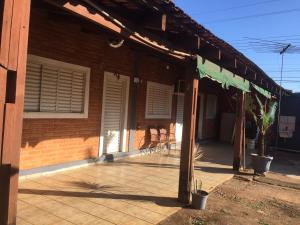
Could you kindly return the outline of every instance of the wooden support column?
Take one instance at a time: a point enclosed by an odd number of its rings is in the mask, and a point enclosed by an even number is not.
[[[236,108],[236,117],[235,128],[234,147],[233,166],[233,170],[239,171],[241,164],[241,159],[243,151],[244,143],[244,133],[245,113],[245,93],[239,90],[238,93]]]
[[[29,25],[30,7],[30,0],[4,0],[4,8],[1,37],[0,62],[1,87],[0,92],[0,149],[1,153],[0,162],[0,169],[1,173],[0,180],[0,225],[12,225],[16,224],[16,218],[17,202],[19,162],[22,132],[23,112],[26,69]]]
[[[197,108],[198,85],[198,81],[196,71],[196,64],[190,64],[186,70],[185,89],[186,87],[185,94],[184,106],[183,127],[182,140],[181,151],[180,164],[179,185],[178,200],[183,203],[188,204],[190,203],[190,198],[192,185],[193,155],[193,151],[195,139],[196,116]]]

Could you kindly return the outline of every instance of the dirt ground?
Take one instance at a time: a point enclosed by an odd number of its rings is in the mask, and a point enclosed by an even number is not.
[[[300,190],[297,188],[289,188],[281,186],[269,184],[251,180],[243,179],[236,177],[226,182],[222,185],[216,188],[209,196],[206,210],[199,211],[187,208],[181,210],[160,223],[160,225],[208,225],[212,224],[225,225],[251,225],[255,224],[262,225],[281,225],[285,224],[294,225],[300,225]],[[279,176],[272,174],[272,179],[282,180],[285,182],[299,182],[299,180],[287,180],[278,175]]]

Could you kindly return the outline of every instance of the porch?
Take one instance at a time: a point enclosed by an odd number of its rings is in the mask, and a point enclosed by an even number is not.
[[[18,198],[18,225],[29,224],[43,225],[48,224],[123,224],[156,224],[184,206],[177,201],[180,152],[173,150],[170,154],[164,153],[155,153],[121,160],[111,163],[100,164],[37,177],[21,179]],[[233,176],[232,165],[233,146],[217,143],[201,145],[205,156],[196,165],[196,177],[203,179],[203,189],[209,191]]]
[[[239,77],[246,83],[253,82],[278,94],[280,88],[248,59],[194,21],[180,10],[174,14],[176,8],[172,1],[161,4],[130,1],[130,5],[108,1],[92,4],[88,1],[31,1],[4,0],[0,5],[1,42],[0,61],[1,88],[0,99],[0,175],[1,180],[0,193],[0,224],[16,224],[17,193],[20,189],[18,215],[19,224],[102,224],[106,223],[123,224],[155,223],[175,211],[180,205],[175,200],[188,203],[191,188],[192,154],[196,128],[203,127],[210,133],[199,136],[206,138],[216,137],[217,129],[206,128],[205,122],[216,124],[217,101],[215,96],[206,97],[210,103],[207,117],[197,124],[197,113],[207,107],[198,105],[198,94],[205,93],[203,78],[210,74],[200,75],[197,71],[197,63],[204,64],[211,61],[217,71],[226,71],[230,78]],[[182,109],[182,149],[181,156],[154,155],[120,161],[116,163],[89,167],[22,181],[18,189],[19,171],[58,165],[101,157],[105,153],[126,152],[130,149],[140,150],[148,146],[147,133],[151,127],[167,129],[169,134],[174,133],[177,114],[178,96],[185,94]],[[231,166],[233,154],[225,154],[222,147],[217,155],[207,154],[207,164],[201,164],[202,168],[198,175],[203,175],[204,189],[209,190],[232,176]],[[244,93],[237,89],[237,107],[235,139],[234,169],[239,170],[243,145],[243,135]],[[141,15],[146,16],[145,21],[138,23]],[[188,25],[180,18],[188,19]],[[224,163],[222,155],[228,159]],[[111,2],[118,7],[111,7]],[[145,25],[150,22],[151,28]]]

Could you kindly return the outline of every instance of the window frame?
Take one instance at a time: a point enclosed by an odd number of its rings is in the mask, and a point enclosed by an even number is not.
[[[147,81],[146,101],[145,114],[145,119],[171,119],[172,117],[172,107],[173,99],[174,89],[174,85],[170,85],[158,83],[157,82]],[[150,90],[149,86],[163,87],[168,89],[169,92],[170,90],[169,105],[169,114],[167,115],[153,115],[148,113],[149,93]]]
[[[25,110],[24,109],[23,117],[26,119],[77,119],[88,118],[89,98],[90,78],[90,74],[91,70],[90,68],[57,60],[52,59],[34,55],[28,54],[28,57],[27,64],[31,62],[36,63],[44,64],[48,66],[53,66],[71,70],[84,72],[86,75],[85,86],[84,101],[83,112],[79,113],[72,113],[52,112],[25,112]],[[25,100],[25,93],[24,95],[24,102]],[[26,81],[25,84],[26,86]]]

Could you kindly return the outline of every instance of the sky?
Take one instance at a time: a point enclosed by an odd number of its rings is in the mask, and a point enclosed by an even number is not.
[[[190,16],[214,34],[229,43],[259,66],[271,77],[278,83],[280,82],[281,56],[278,49],[291,43],[291,46],[284,55],[282,87],[300,93],[300,0],[205,0],[174,0],[175,4],[185,11]]]

